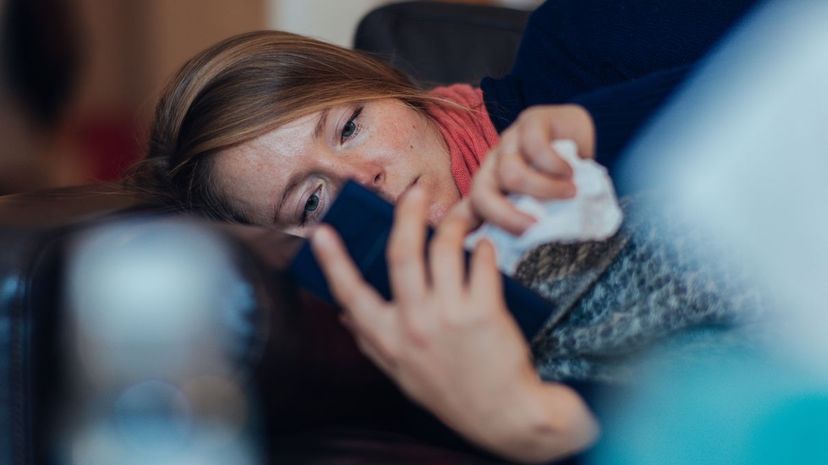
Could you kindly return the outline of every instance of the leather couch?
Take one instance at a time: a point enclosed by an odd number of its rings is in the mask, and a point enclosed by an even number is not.
[[[242,278],[253,290],[261,337],[245,344],[246,364],[233,360],[245,380],[245,391],[255,433],[248,433],[266,463],[347,464],[399,463],[486,464],[502,462],[470,446],[421,409],[408,402],[390,382],[360,355],[351,338],[336,319],[336,310],[295,289],[283,269],[297,242],[253,228],[232,227],[169,215],[115,185],[94,185],[0,197],[0,464],[29,465],[63,462],[57,434],[74,397],[77,374],[72,367],[74,332],[67,298],[70,265],[78,239],[90,231],[124,223],[153,225],[160,221],[179,222],[215,235],[232,256]],[[355,46],[387,58],[427,83],[473,82],[484,75],[503,73],[511,63],[527,13],[503,8],[426,2],[406,2],[383,7],[366,16],[355,35]]]

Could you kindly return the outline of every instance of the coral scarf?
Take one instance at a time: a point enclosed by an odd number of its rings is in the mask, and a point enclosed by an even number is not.
[[[436,123],[447,145],[451,160],[450,169],[461,196],[466,196],[470,190],[472,177],[480,165],[488,150],[498,142],[499,136],[489,116],[484,103],[482,90],[466,84],[456,84],[449,86],[435,88],[428,92],[430,96],[444,99],[458,104],[471,110],[467,111],[445,105],[429,105],[427,111]]]

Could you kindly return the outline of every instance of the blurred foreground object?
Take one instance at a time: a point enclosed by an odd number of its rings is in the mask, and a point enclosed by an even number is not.
[[[655,363],[645,388],[630,399],[618,402],[619,417],[608,424],[606,441],[593,457],[596,464],[728,464],[827,463],[828,459],[828,287],[828,147],[825,141],[828,103],[828,3],[816,0],[799,2],[771,1],[747,19],[730,37],[627,154],[625,178],[628,183],[661,187],[660,203],[677,205],[688,220],[706,229],[715,240],[699,256],[715,260],[732,259],[751,271],[755,285],[772,295],[775,309],[759,332],[766,340],[765,354],[729,353],[693,364]],[[724,251],[711,258],[711,251]]]
[[[137,219],[106,224],[82,233],[73,243],[68,253],[66,297],[71,329],[66,350],[74,400],[65,415],[65,463],[90,465],[118,463],[123,464],[182,463],[247,465],[258,462],[249,434],[256,419],[249,391],[253,368],[261,354],[267,325],[250,281],[245,278],[227,241],[215,232],[183,219]]]

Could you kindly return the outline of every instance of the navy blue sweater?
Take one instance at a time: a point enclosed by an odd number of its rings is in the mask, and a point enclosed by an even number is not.
[[[695,64],[756,1],[744,0],[548,0],[533,13],[527,24],[511,73],[501,78],[484,78],[481,84],[490,116],[499,133],[509,126],[526,107],[539,104],[576,103],[586,108],[592,116],[596,129],[596,159],[614,174],[618,155],[641,127],[692,70]]]

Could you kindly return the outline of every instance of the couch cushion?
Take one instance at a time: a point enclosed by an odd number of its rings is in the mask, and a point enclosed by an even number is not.
[[[361,21],[355,34],[354,48],[370,52],[400,68],[425,86],[431,85],[464,82],[476,84],[485,76],[502,76],[510,71],[529,12],[494,6],[415,1],[392,4],[372,11]]]

